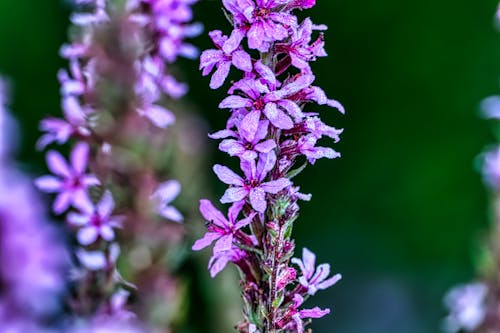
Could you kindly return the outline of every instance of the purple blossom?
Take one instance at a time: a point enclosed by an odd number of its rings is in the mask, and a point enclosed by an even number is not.
[[[303,320],[310,318],[321,318],[326,315],[330,313],[330,309],[320,309],[319,307],[315,307],[312,309],[303,309],[298,311],[292,316],[295,326],[297,333],[304,333],[304,327]],[[300,295],[296,294],[294,298],[294,308],[297,309],[304,302],[304,298]]]
[[[265,138],[268,136],[269,121],[265,120],[260,120],[260,116],[259,112],[251,112],[246,115],[244,120],[237,124],[237,131],[223,130],[209,136],[212,138],[226,139],[220,143],[219,148],[222,151],[227,153],[232,156],[237,156],[244,160],[254,160],[258,157],[258,153],[269,153],[276,148],[276,144],[274,140]]]
[[[206,50],[201,54],[200,61],[200,69],[202,69],[202,75],[205,76],[209,74],[215,66],[217,68],[211,79],[210,88],[217,89],[223,85],[229,73],[231,65],[232,65],[244,72],[251,72],[253,68],[250,55],[243,50],[239,49],[232,50],[231,52],[223,52],[223,46],[229,37],[223,36],[221,31],[215,30],[209,33],[210,37],[217,49]]]
[[[85,246],[93,243],[100,237],[109,242],[113,241],[115,236],[113,229],[121,226],[121,218],[110,216],[114,208],[114,201],[110,192],[106,191],[99,202],[95,205],[90,202],[87,202],[79,205],[80,213],[73,212],[69,213],[67,218],[69,223],[80,228],[77,234],[77,238],[80,244]]]
[[[308,295],[314,295],[319,290],[327,289],[336,283],[341,279],[341,275],[337,274],[327,280],[327,278],[330,273],[330,264],[321,264],[316,268],[315,264],[316,256],[305,247],[303,250],[302,260],[295,258],[292,259],[292,263],[298,265],[301,270],[302,275],[299,279],[300,284],[307,289]]]
[[[302,75],[296,80],[285,85],[282,89],[275,91],[271,91],[269,87],[276,84],[274,76],[266,77],[266,84],[262,84],[262,80],[248,79],[243,79],[233,85],[231,92],[237,90],[243,92],[244,96],[232,95],[227,97],[220,103],[219,108],[229,108],[233,109],[240,108],[249,108],[254,112],[263,113],[272,124],[278,128],[283,129],[289,129],[293,128],[293,123],[292,119],[301,120],[304,116],[300,108],[295,101],[289,98],[290,97],[311,84],[315,77],[311,75]],[[264,74],[270,69],[263,65],[261,67]],[[258,68],[258,63],[255,68]]]
[[[213,278],[226,267],[229,262],[236,263],[244,259],[248,255],[245,251],[234,246],[232,248],[226,251],[222,251],[215,254],[210,258],[208,266],[210,273],[211,277]]]
[[[79,143],[73,149],[70,156],[70,166],[65,160],[60,153],[53,151],[47,152],[47,165],[50,171],[57,176],[43,176],[38,178],[35,183],[38,188],[42,191],[52,193],[58,193],[56,200],[54,202],[53,209],[56,214],[60,214],[66,210],[72,205],[75,207],[79,207],[88,201],[87,191],[88,187],[98,185],[100,181],[94,176],[86,173],[89,150],[89,146],[85,143]]]
[[[66,143],[70,137],[88,137],[90,133],[86,116],[77,99],[71,95],[63,99],[63,105],[64,119],[52,118],[46,118],[40,122],[40,129],[46,133],[37,141],[37,149],[42,150],[48,145],[53,142],[60,144]]]
[[[266,210],[267,206],[266,197],[266,193],[275,194],[292,184],[287,178],[282,178],[264,183],[264,179],[275,164],[276,157],[273,151],[267,154],[260,154],[257,166],[254,160],[241,162],[241,167],[245,174],[245,179],[239,176],[225,166],[215,165],[213,169],[221,181],[232,186],[226,190],[225,194],[221,199],[221,203],[230,203],[240,201],[248,197],[251,205],[257,212],[262,213]]]
[[[323,57],[327,56],[324,46],[323,36],[321,33],[318,39],[311,43],[313,31],[316,30],[323,31],[328,28],[324,25],[314,25],[310,19],[306,18],[298,28],[293,30],[290,43],[277,43],[275,47],[278,53],[283,53],[288,55],[290,59],[290,63],[298,69],[311,72],[309,62],[315,61],[317,57]]]
[[[479,282],[458,286],[451,290],[445,297],[445,303],[450,311],[450,315],[446,318],[445,327],[447,332],[454,333],[463,329],[469,332],[476,330],[482,323],[486,316],[486,306],[485,302],[488,291],[488,287],[484,284]]]
[[[246,226],[250,224],[256,213],[253,213],[244,219],[237,221],[237,218],[240,213],[243,206],[242,202],[235,203],[229,208],[227,220],[220,211],[215,208],[209,200],[200,200],[200,211],[204,218],[209,222],[208,231],[203,238],[196,241],[192,248],[193,250],[198,251],[210,245],[215,241],[216,241],[213,252],[215,257],[221,252],[232,250],[233,238],[237,237],[238,231]]]
[[[157,189],[153,195],[152,194],[152,199],[157,201],[157,210],[160,215],[165,218],[174,222],[182,222],[183,218],[182,214],[174,207],[169,204],[179,195],[181,190],[181,186],[179,182],[175,180],[170,180],[159,185]]]
[[[284,2],[280,0],[223,0],[224,7],[233,15],[235,28],[232,33],[228,41],[224,46],[224,50],[229,53],[237,48],[245,36],[248,38],[248,45],[250,49],[256,49],[262,52],[268,51],[271,43],[281,40],[289,36],[289,27],[293,28],[297,26],[297,20],[295,16],[281,11],[281,7]]]
[[[500,147],[496,147],[495,149],[491,150],[484,154],[483,161],[482,172],[485,183],[489,185],[492,189],[496,190],[500,189]]]

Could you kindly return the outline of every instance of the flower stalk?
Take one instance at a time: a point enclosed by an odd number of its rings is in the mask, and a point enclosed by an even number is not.
[[[229,109],[231,114],[225,128],[209,136],[214,139],[221,139],[220,150],[238,158],[243,176],[222,165],[215,165],[213,169],[220,180],[230,186],[219,201],[225,204],[231,204],[226,217],[207,200],[201,200],[200,211],[207,221],[208,232],[193,245],[193,250],[200,250],[215,242],[209,265],[211,275],[215,276],[231,261],[240,269],[245,319],[237,325],[238,332],[253,333],[303,332],[312,318],[319,318],[329,313],[330,309],[301,309],[303,301],[318,290],[328,288],[340,279],[339,273],[329,278],[330,267],[327,263],[315,267],[315,255],[307,249],[303,249],[303,260],[293,258],[295,245],[292,235],[293,226],[299,215],[298,200],[310,200],[310,195],[301,194],[291,179],[303,170],[306,164],[313,164],[320,158],[337,158],[341,154],[328,147],[317,146],[317,141],[326,135],[338,143],[341,131],[324,124],[316,113],[306,107],[312,103],[334,107],[343,113],[344,109],[337,101],[329,99],[321,88],[312,85],[315,78],[309,63],[325,55],[323,31],[327,28],[323,25],[314,25],[308,17],[300,23],[293,12],[314,7],[315,0],[223,0],[224,11],[234,30],[227,36],[217,29],[209,33],[215,48],[202,52],[200,67],[204,76],[213,72],[209,86],[215,90],[223,85],[232,66],[243,73],[243,78],[231,84],[229,95],[218,106],[222,109]],[[321,31],[314,41],[314,31]]]

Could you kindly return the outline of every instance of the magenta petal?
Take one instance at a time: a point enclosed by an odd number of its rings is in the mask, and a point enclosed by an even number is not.
[[[293,123],[289,116],[287,116],[284,112],[279,109],[275,103],[267,103],[264,109],[264,113],[271,123],[275,126],[281,129],[289,129],[293,128]]]
[[[241,97],[241,96],[236,95],[232,95],[227,97],[219,104],[219,108],[223,109],[224,108],[237,108],[250,107],[252,106],[252,102],[250,99]]]
[[[181,184],[176,180],[170,180],[160,184],[157,189],[153,195],[154,196],[159,199],[162,204],[168,204],[174,200],[179,194],[181,190]]]
[[[301,319],[302,318],[320,318],[330,313],[330,309],[325,309],[323,310],[318,307],[316,307],[312,309],[307,309],[301,310],[299,311]]]
[[[223,196],[220,200],[221,203],[231,203],[242,200],[248,195],[248,190],[242,187],[231,187],[233,188],[228,188],[225,192]]]
[[[234,131],[228,130],[221,130],[209,135],[208,136],[213,139],[224,139],[230,137],[234,137],[235,135]]]
[[[165,218],[171,221],[179,223],[183,221],[183,217],[182,215],[175,207],[171,206],[166,206],[160,209],[160,215]]]
[[[255,64],[255,69],[260,76],[266,81],[273,86],[276,86],[277,82],[276,77],[273,71],[267,66],[261,63],[263,62],[259,60]]]
[[[100,202],[97,205],[97,211],[101,217],[109,217],[111,214],[114,208],[114,201],[110,191],[106,191],[101,198]]]
[[[292,184],[290,180],[286,178],[282,178],[277,180],[268,182],[261,184],[260,188],[266,192],[272,194],[276,194],[285,188],[291,185]]]
[[[304,264],[305,271],[304,274],[308,279],[311,278],[314,273],[315,269],[315,262],[316,258],[315,254],[306,248],[303,248],[303,251],[302,260]]]
[[[222,213],[214,207],[212,203],[209,200],[203,199],[201,200],[200,201],[200,206],[199,208],[200,212],[204,218],[208,221],[213,223],[223,228],[227,226],[228,222]]]
[[[224,252],[230,250],[232,246],[232,242],[233,238],[232,234],[228,234],[223,236],[216,242],[213,250],[214,254],[221,252]]]
[[[85,174],[84,173],[86,169],[89,151],[89,147],[86,143],[82,142],[79,142],[73,149],[70,156],[71,164],[75,172],[79,175]]]
[[[322,290],[326,289],[337,283],[340,279],[341,281],[342,276],[341,274],[337,274],[335,275],[329,279],[326,280],[316,285],[316,288]]]
[[[271,139],[270,139],[255,145],[255,150],[262,153],[268,153],[272,150],[277,146],[275,141]]]
[[[59,153],[55,151],[49,151],[46,156],[46,159],[47,165],[50,171],[57,175],[67,178],[71,177],[71,171],[67,163],[60,153]]]
[[[252,70],[252,63],[250,55],[246,52],[242,50],[236,50],[232,55],[232,62],[235,67],[245,72],[251,72]]]
[[[222,62],[221,62],[212,76],[210,84],[210,88],[213,89],[217,89],[221,87],[226,79],[228,75],[230,70],[231,64],[229,61],[224,61]]]
[[[220,237],[220,235],[216,233],[208,232],[203,236],[203,238],[197,240],[192,247],[192,250],[197,251],[198,251],[210,245],[212,242]]]
[[[240,44],[245,35],[245,33],[243,29],[234,29],[231,34],[228,40],[227,39],[223,46],[223,50],[226,54],[230,54],[239,47]]]
[[[37,178],[35,181],[35,186],[40,190],[44,192],[48,192],[51,193],[60,191],[62,183],[59,179],[53,176],[44,176]]]
[[[252,142],[254,139],[256,134],[259,127],[259,122],[261,114],[261,112],[257,110],[254,110],[246,115],[241,121],[239,128],[240,133],[248,142]]]
[[[297,121],[301,121],[304,117],[304,115],[300,107],[294,102],[284,99],[286,100],[280,100],[277,104],[286,110],[290,116],[291,116]]]
[[[213,278],[220,272],[224,269],[229,261],[230,260],[228,256],[224,255],[222,256],[214,257],[213,256],[209,262],[210,275]]]
[[[68,209],[71,202],[72,197],[70,192],[64,191],[59,194],[56,198],[53,204],[53,209],[54,213],[59,214],[63,213],[64,211]]]
[[[243,179],[227,167],[220,165],[216,164],[218,165],[214,165],[213,170],[221,181],[229,185],[243,186],[244,184]]]
[[[250,224],[255,216],[256,214],[254,213],[239,221],[235,224],[235,229],[238,230]]]
[[[258,212],[260,213],[264,213],[267,207],[267,203],[265,197],[265,192],[262,188],[258,187],[251,189],[249,196],[251,206]]]
[[[89,245],[93,243],[97,240],[98,236],[97,229],[94,227],[90,226],[82,228],[78,231],[77,236],[78,241],[81,245],[85,245],[85,246]]]
[[[154,125],[160,128],[165,128],[175,122],[175,118],[174,114],[170,111],[160,106],[155,105],[151,105],[144,114]]]
[[[233,156],[239,155],[246,151],[246,149],[239,141],[232,139],[227,139],[222,141],[219,145],[219,150],[226,152],[230,155]]]

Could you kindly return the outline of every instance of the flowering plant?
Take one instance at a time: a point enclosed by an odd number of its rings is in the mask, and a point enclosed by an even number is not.
[[[78,247],[75,251],[78,262],[76,289],[70,304],[75,314],[84,317],[110,317],[128,320],[135,315],[126,310],[128,294],[136,287],[126,281],[117,270],[117,262],[124,240],[140,239],[141,233],[157,233],[164,228],[155,224],[162,218],[172,222],[168,233],[182,239],[184,232],[182,228],[183,215],[172,203],[181,192],[180,182],[174,179],[164,180],[169,172],[165,165],[165,156],[172,138],[165,129],[175,123],[174,110],[162,106],[166,100],[170,105],[187,92],[187,86],[174,78],[169,67],[180,56],[192,58],[197,56],[197,49],[184,40],[202,30],[200,24],[191,24],[193,0],[128,0],[122,6],[106,0],[75,0],[83,9],[70,18],[78,28],[72,44],[63,46],[60,54],[69,61],[69,70],[61,70],[58,75],[61,85],[63,119],[49,117],[41,121],[40,128],[45,132],[38,142],[40,150],[53,143],[61,145],[69,142],[72,146],[68,162],[59,152],[51,150],[46,155],[48,168],[54,174],[39,177],[35,183],[41,191],[57,194],[52,208],[55,214],[65,214],[68,225],[75,230]],[[140,250],[148,256],[158,249],[151,245]]]
[[[240,270],[245,319],[237,325],[238,332],[296,332],[303,333],[311,318],[319,318],[329,313],[330,309],[302,309],[304,301],[318,291],[334,285],[341,278],[340,273],[330,277],[330,264],[322,264],[316,267],[316,256],[307,249],[303,250],[302,259],[293,258],[295,245],[292,236],[293,226],[298,217],[300,200],[310,200],[311,195],[302,194],[291,180],[309,164],[313,164],[320,158],[337,158],[341,155],[331,148],[316,145],[321,138],[328,137],[337,143],[342,130],[323,124],[318,113],[307,109],[310,104],[325,105],[336,108],[343,114],[345,109],[337,101],[329,99],[321,88],[313,85],[315,78],[310,63],[325,55],[323,31],[328,28],[324,25],[315,25],[308,17],[299,23],[294,11],[314,7],[315,0],[223,0],[224,11],[234,29],[228,36],[218,30],[209,33],[215,48],[202,52],[200,66],[203,76],[213,72],[209,86],[215,90],[223,85],[232,66],[243,73],[242,79],[231,84],[229,95],[220,103],[219,108],[230,110],[231,114],[224,129],[209,136],[214,139],[222,139],[218,149],[239,158],[241,175],[222,165],[215,165],[213,170],[221,181],[230,186],[219,201],[230,205],[227,216],[207,200],[200,200],[200,212],[207,221],[208,232],[193,245],[193,250],[200,250],[215,242],[209,265],[211,275],[215,276],[230,262],[234,263]]]

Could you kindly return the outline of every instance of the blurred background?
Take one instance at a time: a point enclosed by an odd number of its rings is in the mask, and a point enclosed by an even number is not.
[[[441,320],[445,313],[441,299],[449,286],[472,279],[479,246],[488,226],[488,196],[474,167],[474,159],[493,138],[486,122],[478,118],[478,105],[482,98],[500,92],[500,35],[494,27],[495,0],[423,0],[411,3],[398,0],[367,1],[318,0],[316,8],[301,14],[311,16],[314,22],[328,24],[329,30],[326,35],[328,58],[320,59],[313,67],[317,74],[317,83],[324,88],[329,96],[342,102],[348,112],[342,116],[331,110],[324,110],[323,116],[327,123],[346,130],[336,148],[344,157],[333,161],[321,160],[296,179],[304,192],[313,193],[313,201],[304,204],[295,232],[299,251],[304,246],[318,253],[318,262],[331,262],[335,271],[343,273],[344,279],[330,290],[318,293],[314,300],[322,307],[333,307],[333,314],[314,323],[315,332],[370,333],[431,333],[440,331]],[[39,135],[38,121],[46,115],[60,115],[57,70],[65,65],[58,55],[59,46],[67,40],[69,6],[63,0],[37,1],[0,0],[0,73],[10,78],[14,93],[11,108],[20,121],[23,137],[19,158],[25,169],[39,175],[44,169],[43,155],[34,151],[34,144]],[[189,101],[207,121],[210,132],[223,128],[228,113],[216,108],[224,94],[224,89],[215,92],[208,89],[208,78],[202,78],[194,62],[182,61],[184,79],[192,86]],[[201,0],[196,7],[197,19],[205,24],[207,31],[216,28],[228,32],[229,26],[222,15],[220,1]],[[224,189],[207,168],[207,178],[213,185],[205,194],[221,194]],[[228,157],[216,152],[216,142],[211,142],[212,161],[226,161]],[[204,33],[194,41],[202,50],[211,46]],[[211,285],[207,278],[207,290]]]

